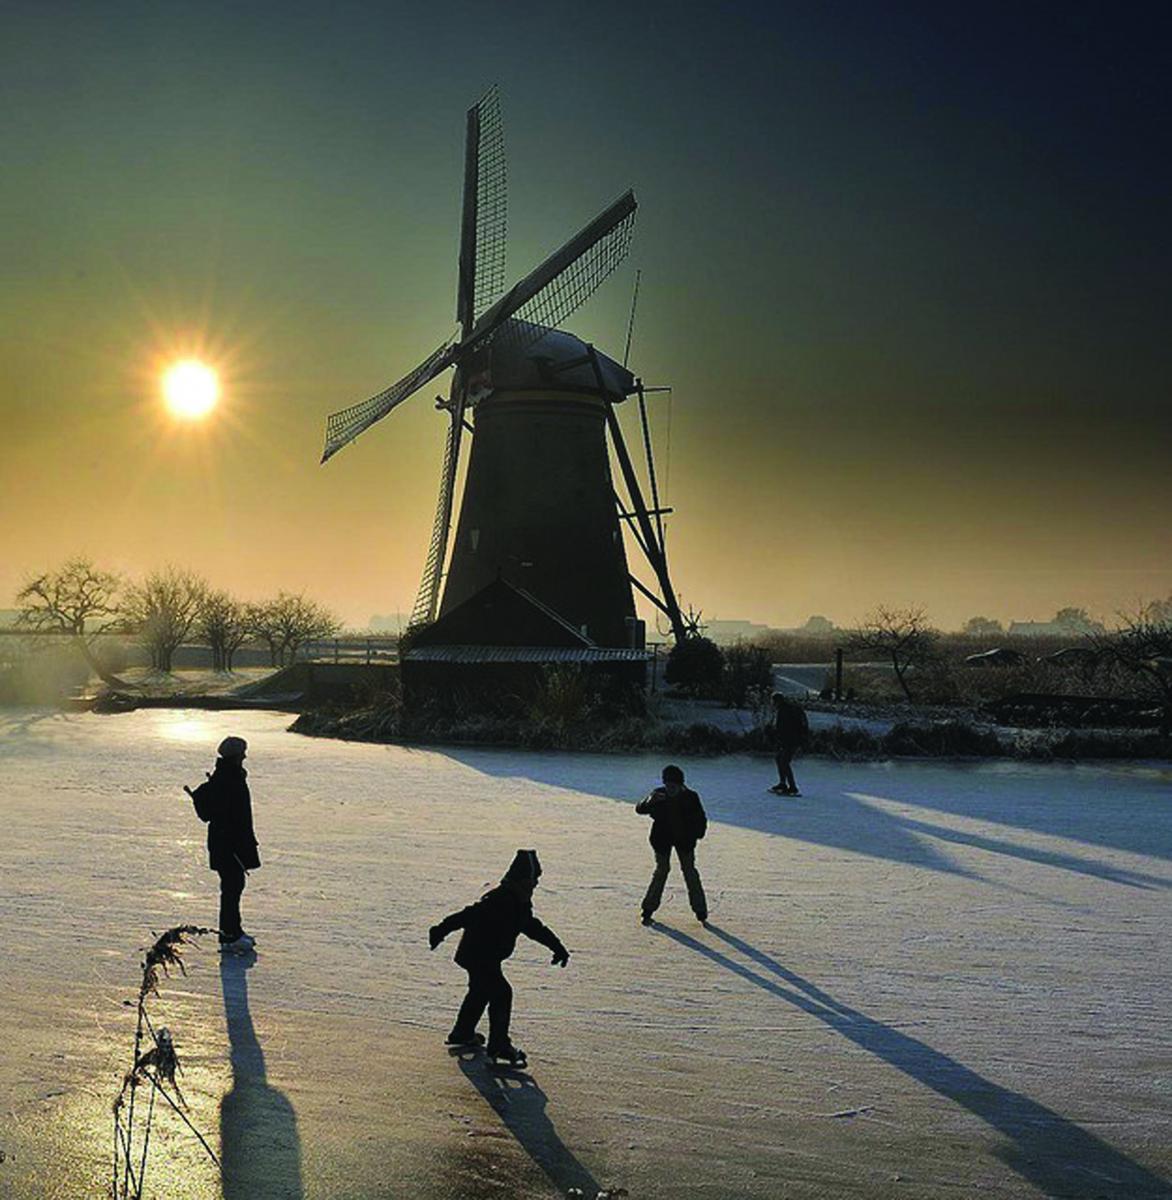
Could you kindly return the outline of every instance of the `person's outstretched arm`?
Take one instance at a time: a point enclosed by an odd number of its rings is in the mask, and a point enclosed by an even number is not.
[[[535,916],[530,916],[523,925],[521,930],[525,935],[550,949],[553,955],[550,963],[563,967],[568,963],[569,952],[557,936]]]
[[[446,917],[439,923],[429,928],[429,940],[430,948],[434,950],[444,939],[448,934],[457,929],[465,928],[472,912],[473,906],[469,906]]]

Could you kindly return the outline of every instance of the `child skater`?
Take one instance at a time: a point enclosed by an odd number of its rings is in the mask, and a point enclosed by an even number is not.
[[[429,929],[429,942],[433,951],[453,929],[464,930],[455,954],[455,962],[468,972],[468,990],[446,1043],[450,1046],[473,1048],[485,1042],[476,1027],[487,1006],[489,1015],[489,1035],[485,1053],[498,1065],[524,1068],[527,1062],[525,1054],[508,1040],[513,990],[502,972],[502,963],[512,955],[518,935],[522,933],[552,950],[551,964],[565,968],[570,954],[555,934],[532,914],[532,896],[542,869],[534,850],[518,850],[501,883],[473,904],[449,916]]]

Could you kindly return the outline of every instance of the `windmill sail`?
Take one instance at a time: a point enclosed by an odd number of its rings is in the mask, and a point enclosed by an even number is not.
[[[411,625],[429,623],[435,619],[439,592],[449,533],[463,415],[462,408],[459,413],[453,410],[445,444],[440,486],[429,550],[410,621]]]
[[[504,285],[506,229],[507,225],[507,186],[502,119],[498,90],[494,87],[467,114],[464,188],[456,317],[465,338],[470,333],[477,317],[499,297]]]
[[[511,344],[522,346],[540,338],[545,329],[555,327],[568,318],[619,264],[628,253],[637,205],[633,192],[628,191],[574,237],[516,285],[479,319],[460,350],[479,349],[501,336]]]
[[[442,345],[410,373],[383,391],[365,401],[330,415],[327,419],[325,446],[321,461],[325,461],[449,366],[455,359],[455,343],[449,341]]]

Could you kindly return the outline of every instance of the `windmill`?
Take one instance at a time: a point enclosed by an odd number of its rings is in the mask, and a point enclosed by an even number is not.
[[[428,625],[497,577],[520,586],[600,645],[623,645],[634,614],[632,583],[667,615],[679,640],[685,631],[668,575],[647,427],[642,385],[624,367],[558,328],[620,263],[629,249],[636,207],[633,191],[626,192],[524,278],[505,292],[506,174],[499,96],[495,88],[467,112],[464,183],[456,308],[459,331],[404,377],[369,399],[328,416],[323,463],[444,371],[455,368],[447,397],[435,403],[449,417],[436,511],[427,558],[411,622]],[[654,506],[647,508],[613,406],[635,392],[639,394]],[[659,596],[628,573],[619,521],[626,520],[657,578]],[[465,434],[474,434],[457,534],[446,574],[457,475]],[[612,485],[605,431],[609,430],[626,488],[626,506]]]

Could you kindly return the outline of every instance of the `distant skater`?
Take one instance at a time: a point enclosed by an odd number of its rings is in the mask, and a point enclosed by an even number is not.
[[[655,789],[636,806],[636,812],[653,818],[649,839],[654,852],[656,865],[642,904],[642,923],[649,926],[661,902],[664,886],[670,870],[671,850],[675,849],[686,883],[690,905],[698,921],[705,922],[708,916],[707,902],[695,861],[695,843],[706,835],[707,818],[698,793],[684,786],[684,772],[676,765],[667,765],[662,770],[662,786]]]
[[[210,868],[220,875],[219,941],[221,950],[235,952],[251,950],[256,941],[242,929],[240,902],[245,885],[246,871],[260,868],[257,839],[254,832],[250,793],[243,764],[248,745],[241,737],[229,736],[220,743],[214,771],[194,791],[188,790],[199,818],[208,823],[207,844]]]
[[[526,1054],[509,1041],[513,989],[502,973],[502,963],[513,954],[518,934],[523,934],[552,950],[551,964],[565,968],[570,954],[558,937],[533,914],[532,895],[542,871],[535,850],[518,850],[501,883],[473,904],[450,915],[429,930],[429,943],[433,951],[456,928],[464,931],[454,957],[456,963],[468,972],[468,990],[446,1043],[451,1047],[474,1048],[484,1043],[484,1038],[475,1030],[487,1006],[489,1017],[489,1033],[486,1052],[495,1063],[522,1068],[526,1066]]]
[[[775,731],[777,752],[775,760],[778,772],[778,783],[769,790],[782,795],[801,796],[791,768],[794,755],[807,743],[809,735],[809,725],[805,710],[779,692],[773,692],[772,699],[775,716]]]

